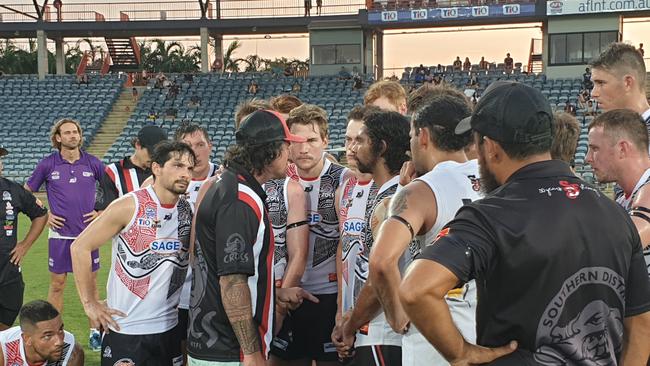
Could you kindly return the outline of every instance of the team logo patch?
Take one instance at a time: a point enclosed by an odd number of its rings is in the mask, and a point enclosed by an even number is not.
[[[559,183],[566,195],[568,199],[576,199],[579,195],[581,191],[580,186],[577,184],[572,184],[566,181],[559,181]]]
[[[51,179],[54,180],[59,180],[60,178],[60,173],[57,171],[53,171],[51,174]]]
[[[245,263],[249,261],[249,257],[245,250],[246,245],[244,240],[242,236],[237,233],[232,233],[228,238],[226,242],[225,253],[224,257],[223,262],[227,264],[236,262]]]
[[[11,193],[8,191],[3,191],[3,195],[2,200],[5,201],[11,201],[12,199]]]
[[[102,356],[104,358],[112,358],[112,351],[110,346],[107,346],[104,350]]]
[[[152,219],[156,217],[156,211],[155,209],[150,207],[146,207],[145,210],[145,216],[148,218]]]
[[[473,175],[469,175],[468,177],[470,180],[472,185],[472,189],[476,192],[479,192],[481,187],[480,184],[480,179]]]
[[[94,176],[94,173],[90,172],[84,172],[81,174],[85,177],[90,177]]]
[[[160,228],[161,226],[158,220],[146,218],[138,218],[136,221],[136,225],[140,227],[155,228]]]
[[[449,227],[445,227],[438,233],[434,240],[434,242],[438,240],[443,237],[447,236],[449,234],[450,230],[450,228]]]

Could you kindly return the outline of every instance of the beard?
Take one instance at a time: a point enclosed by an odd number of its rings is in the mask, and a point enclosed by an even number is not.
[[[502,185],[497,181],[496,177],[493,173],[488,167],[484,157],[484,153],[482,148],[479,148],[478,161],[479,165],[480,181],[480,190],[485,196]]]
[[[373,156],[371,160],[368,162],[363,162],[357,155],[356,165],[359,172],[365,174],[371,174],[373,173],[373,169],[377,162],[379,158],[378,156]]]
[[[168,187],[164,187],[169,191],[177,195],[181,195],[186,193],[189,182],[187,181],[182,180],[178,180],[174,182]]]

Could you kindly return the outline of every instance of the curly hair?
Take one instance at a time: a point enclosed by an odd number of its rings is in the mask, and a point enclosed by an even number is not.
[[[428,98],[426,102],[413,116],[413,126],[417,129],[415,134],[419,134],[419,129],[426,128],[429,130],[431,142],[439,149],[443,151],[452,152],[458,151],[470,144],[472,140],[472,136],[470,132],[460,135],[455,135],[455,128],[461,120],[471,115],[471,109],[464,95],[448,92]]]
[[[383,157],[386,165],[391,174],[398,174],[404,162],[410,160],[408,153],[410,149],[409,122],[407,118],[397,112],[380,111],[368,114],[364,116],[364,122],[370,142],[372,152],[374,156]]]
[[[553,142],[551,148],[551,155],[552,159],[557,159],[562,160],[568,163],[572,162],[577,146],[581,130],[580,126],[575,117],[568,113],[564,112],[556,112],[553,119],[555,124]]]
[[[281,154],[285,141],[274,141],[268,143],[251,145],[253,144],[239,144],[231,145],[226,151],[224,159],[224,164],[227,168],[231,162],[235,162],[253,175],[257,175],[262,174],[267,167]]]

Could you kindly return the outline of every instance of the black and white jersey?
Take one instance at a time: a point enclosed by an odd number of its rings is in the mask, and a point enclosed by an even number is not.
[[[101,211],[106,209],[111,202],[130,192],[140,189],[143,182],[152,175],[151,169],[144,169],[133,164],[129,156],[117,162],[112,163],[106,166],[105,173],[102,177],[97,188],[95,210]]]
[[[630,212],[632,208],[632,204],[636,198],[638,191],[650,182],[650,169],[647,169],[641,177],[630,195],[625,195],[623,189],[615,190],[615,201],[620,205],[628,212]],[[648,272],[650,276],[650,247],[643,250],[644,258]]]
[[[276,287],[280,287],[283,279],[288,259],[288,251],[286,243],[286,229],[288,217],[288,198],[287,193],[288,189],[288,185],[290,178],[267,181],[263,186],[267,195],[266,202],[267,207],[274,234],[274,275]]]
[[[337,293],[336,258],[336,253],[340,237],[338,216],[335,205],[335,199],[336,191],[344,178],[347,168],[332,163],[324,158],[324,166],[319,176],[313,179],[306,179],[299,176],[299,181],[308,196],[307,207],[307,218],[310,226],[309,245],[309,254],[305,272],[302,279],[302,287],[313,294],[330,294]]]

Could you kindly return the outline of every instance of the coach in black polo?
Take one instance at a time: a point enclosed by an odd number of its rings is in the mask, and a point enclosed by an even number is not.
[[[407,271],[400,293],[406,312],[423,335],[453,364],[479,364],[491,362],[502,365],[645,365],[650,354],[650,287],[641,250],[640,239],[629,217],[614,202],[574,175],[566,162],[551,160],[549,151],[552,140],[552,112],[545,97],[536,89],[515,82],[496,82],[487,89],[471,117],[461,122],[456,129],[457,134],[473,129],[478,149],[481,178],[486,197],[461,208],[455,217]],[[466,342],[452,323],[443,297],[450,289],[475,278],[478,290],[477,325],[477,346]]]
[[[24,284],[22,277],[20,264],[26,254],[43,230],[47,222],[47,210],[36,199],[32,193],[25,190],[21,185],[0,176],[0,190],[1,197],[0,206],[0,220],[4,223],[0,232],[0,332],[12,326],[23,304]],[[19,213],[23,213],[29,217],[31,224],[27,233],[22,241],[17,242],[18,219]],[[0,158],[5,156],[9,153],[5,148],[0,146]],[[0,159],[0,175],[2,170],[2,163]]]
[[[290,133],[283,118],[275,112],[259,110],[247,116],[236,133],[236,145],[229,147],[224,160],[225,170],[218,181],[208,187],[198,204],[195,227],[195,258],[193,266],[194,274],[190,304],[189,334],[187,342],[189,366],[200,360],[202,365],[214,362],[264,366],[273,334],[274,294],[273,261],[273,233],[265,205],[266,196],[261,185],[271,179],[284,179],[287,165],[289,142],[306,142],[303,138]]]

